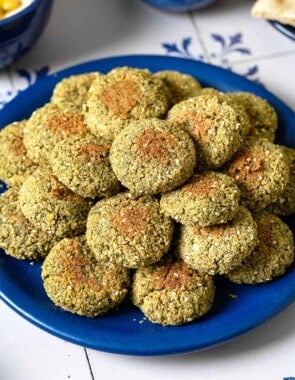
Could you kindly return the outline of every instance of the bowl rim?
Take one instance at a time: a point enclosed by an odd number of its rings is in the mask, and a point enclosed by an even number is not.
[[[20,11],[10,16],[6,17],[1,20],[0,21],[0,27],[4,25],[8,24],[15,21],[21,17],[29,13],[34,9],[41,3],[47,0],[31,0],[33,1]]]

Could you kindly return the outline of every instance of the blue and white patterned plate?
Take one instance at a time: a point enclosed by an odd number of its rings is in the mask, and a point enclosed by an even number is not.
[[[26,261],[18,261],[0,252],[0,289],[2,299],[19,314],[37,326],[58,337],[83,346],[108,352],[138,355],[159,355],[191,352],[212,347],[230,340],[244,333],[277,314],[295,299],[295,273],[294,266],[283,276],[269,283],[255,286],[233,284],[220,277],[216,281],[217,288],[215,304],[212,309],[206,316],[195,322],[177,327],[161,327],[146,320],[140,311],[131,305],[127,300],[117,309],[102,317],[90,319],[71,314],[54,306],[45,294],[40,276],[41,266],[39,262],[33,265]],[[27,118],[32,111],[49,100],[54,85],[61,79],[70,75],[96,70],[106,72],[117,66],[130,66],[149,69],[155,71],[166,69],[176,70],[193,75],[205,85],[215,87],[223,91],[249,91],[265,98],[277,109],[280,126],[278,136],[279,143],[295,147],[294,114],[284,103],[259,85],[229,71],[193,60],[161,56],[147,56],[139,55],[107,58],[78,65],[40,79],[37,83],[21,93],[0,112],[0,128],[15,120]],[[289,218],[288,222],[294,231],[294,218]]]
[[[290,25],[283,24],[277,21],[269,21],[270,24],[281,33],[292,40],[295,41],[295,28]]]

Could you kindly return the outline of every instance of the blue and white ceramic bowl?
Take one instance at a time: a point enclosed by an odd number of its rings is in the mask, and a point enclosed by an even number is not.
[[[32,2],[18,12],[15,13],[10,16],[0,20],[0,69],[8,65],[20,57],[24,53],[30,49],[38,39],[42,33],[48,21],[53,2],[53,0],[32,0]]]
[[[217,0],[145,0],[143,1],[147,3],[160,9],[169,11],[174,12],[182,12],[187,11],[194,10],[205,7],[210,4],[215,2]]]

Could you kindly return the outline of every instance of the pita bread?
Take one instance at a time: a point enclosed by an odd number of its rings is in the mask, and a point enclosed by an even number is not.
[[[257,0],[253,6],[251,12],[252,16],[260,18],[269,19],[278,21],[284,24],[287,24],[295,27],[295,0]]]

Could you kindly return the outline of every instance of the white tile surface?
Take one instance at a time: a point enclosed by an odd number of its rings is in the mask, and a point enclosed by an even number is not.
[[[283,380],[284,377],[295,376],[295,362],[290,359],[295,357],[295,345],[291,345],[295,338],[295,304],[265,324],[232,342],[222,346],[206,351],[183,356],[163,357],[130,357],[109,354],[88,350],[91,364],[95,378],[114,379],[140,378],[142,380],[158,379],[215,380],[227,380],[231,379],[246,380]],[[272,364],[271,371],[268,369]]]
[[[258,66],[258,71],[255,77],[258,79],[264,84],[266,88],[280,98],[294,110],[295,108],[295,52],[284,56],[277,56],[267,59],[261,59],[251,63],[247,62],[233,65],[233,70],[238,73],[243,74],[246,72],[249,67]],[[291,69],[293,66],[293,74]]]
[[[269,23],[263,20],[254,18],[250,15],[250,10],[253,2],[248,0],[220,0],[217,3],[203,11],[194,12],[194,19],[201,36],[207,49],[211,63],[220,65],[224,59],[231,63],[252,57],[256,58],[269,55],[276,53],[281,53],[295,49],[294,43],[274,29]],[[231,46],[230,47],[231,38],[241,32],[241,41]],[[212,35],[217,35],[223,38],[225,46],[222,46],[221,40]],[[240,51],[236,49],[244,49]]]
[[[160,379],[178,380],[182,378],[188,380],[227,380],[231,379],[248,380],[281,380],[295,375],[295,347],[293,343],[295,339],[295,303],[279,315],[247,334],[231,342],[213,349],[188,355],[153,357],[140,357],[117,355],[87,349],[94,379],[113,380],[113,379],[132,380],[140,378],[141,380]],[[1,328],[0,343],[0,380],[63,380],[67,379],[76,380],[92,380],[83,348],[68,343],[51,336],[22,319],[1,302],[0,305],[0,324]]]
[[[160,12],[138,0],[128,0],[128,2],[120,0],[88,0],[84,2],[77,0],[71,0],[70,4],[63,0],[56,0],[51,19],[45,32],[33,50],[14,65],[18,67],[38,67],[46,63],[53,70],[79,62],[106,56],[140,53],[163,53],[161,42],[167,40],[173,40],[179,38],[179,30],[181,34],[190,36],[195,33],[192,25],[187,14],[176,15]]]
[[[20,317],[0,301],[0,380],[7,380],[91,380],[91,377],[84,350],[82,348],[54,337],[34,326]]]

